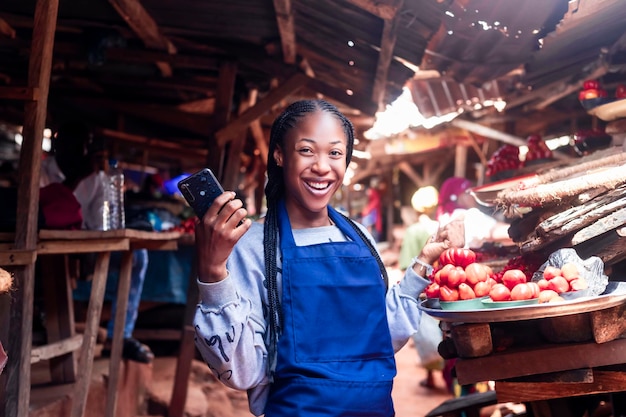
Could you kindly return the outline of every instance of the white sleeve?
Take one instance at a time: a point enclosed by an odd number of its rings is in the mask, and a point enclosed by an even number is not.
[[[407,268],[403,278],[398,284],[392,285],[386,295],[387,317],[394,350],[396,353],[403,347],[411,336],[418,331],[422,312],[418,307],[418,297],[429,284],[428,280],[416,274],[412,267]]]

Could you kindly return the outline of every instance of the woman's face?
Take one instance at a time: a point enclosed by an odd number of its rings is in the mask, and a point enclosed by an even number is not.
[[[329,225],[328,215],[326,207],[334,194],[342,184],[346,169],[346,149],[347,139],[343,128],[339,120],[331,113],[320,111],[309,114],[299,119],[297,125],[288,132],[285,141],[284,149],[279,147],[274,152],[274,157],[279,166],[283,167],[285,186],[285,200],[291,223],[294,228],[316,227]]]

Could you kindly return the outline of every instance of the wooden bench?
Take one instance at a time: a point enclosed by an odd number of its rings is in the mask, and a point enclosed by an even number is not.
[[[429,412],[425,417],[462,417],[464,412],[464,417],[480,417],[480,409],[487,406],[497,404],[496,391],[487,391],[485,392],[478,392],[459,397],[446,400],[434,409]]]

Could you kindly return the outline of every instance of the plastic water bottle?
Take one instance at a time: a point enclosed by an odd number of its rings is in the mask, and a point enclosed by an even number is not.
[[[118,165],[118,161],[112,158],[109,162],[109,169],[108,173],[109,179],[108,200],[109,220],[109,226],[112,230],[125,228],[124,197],[124,177],[123,170]]]
[[[111,230],[110,223],[110,199],[109,194],[110,180],[108,174],[105,172],[100,171],[98,175],[101,182],[103,191],[101,212],[102,216],[101,230],[106,231]]]

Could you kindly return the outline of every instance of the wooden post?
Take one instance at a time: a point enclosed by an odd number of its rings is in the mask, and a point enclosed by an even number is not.
[[[58,0],[38,0],[35,9],[32,41],[28,75],[28,87],[39,89],[38,100],[25,103],[24,138],[19,161],[20,178],[18,193],[15,248],[19,250],[34,250],[36,246],[39,192],[39,178],[42,149],[43,132],[45,125],[54,39],[58,9]],[[4,406],[5,416],[10,417],[27,416],[29,411],[30,393],[30,359],[31,353],[35,263],[33,263],[16,269],[15,276],[15,287],[11,308],[10,321],[9,360],[6,371],[7,379]]]
[[[236,76],[238,67],[236,63],[226,61],[221,65],[219,73],[218,86],[216,97],[215,109],[213,117],[214,127],[217,129],[221,128],[228,123],[230,117],[235,85]],[[223,145],[220,145],[216,139],[214,132],[210,132],[209,154],[207,163],[208,167],[212,169],[217,178],[221,181],[223,177],[225,151]]]

